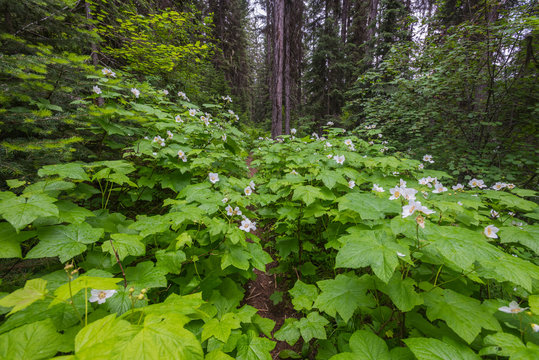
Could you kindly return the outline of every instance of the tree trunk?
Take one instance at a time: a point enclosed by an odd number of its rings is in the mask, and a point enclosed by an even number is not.
[[[345,42],[346,44],[348,25],[349,9],[350,5],[349,0],[343,0],[342,7],[341,28],[341,39],[344,45]]]
[[[284,33],[284,0],[277,0],[274,2],[273,21],[274,28],[273,35],[274,44],[273,51],[273,70],[272,75],[273,79],[272,84],[272,92],[273,96],[272,101],[272,137],[275,138],[282,134],[282,101],[283,79],[284,41],[283,37]]]
[[[97,45],[93,42],[91,42],[91,54],[92,64],[96,67],[98,67],[99,63],[98,55],[97,50]],[[95,27],[92,23],[91,21],[93,18],[91,12],[90,3],[87,1],[85,1],[85,7],[86,17],[89,21],[89,31],[93,31]],[[97,105],[99,106],[103,106],[104,104],[104,100],[102,97],[98,97],[97,100]]]

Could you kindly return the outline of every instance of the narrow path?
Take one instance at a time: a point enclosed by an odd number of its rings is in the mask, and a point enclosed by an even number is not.
[[[243,303],[255,307],[258,311],[257,313],[261,316],[275,321],[275,326],[272,335],[281,328],[286,318],[294,317],[298,318],[300,317],[293,308],[288,295],[289,284],[282,275],[271,274],[271,270],[279,265],[275,259],[272,263],[266,265],[265,273],[255,268],[256,279],[248,282],[246,286],[246,294]],[[301,354],[301,338],[293,347],[283,341],[272,340],[276,341],[276,345],[274,349],[271,353],[272,359],[278,359],[281,351],[289,349]],[[254,232],[262,241],[262,247],[267,240],[265,229],[259,228]],[[283,294],[282,301],[275,305],[270,298],[277,291]],[[251,155],[245,160],[249,169],[250,177],[253,177],[257,170],[256,168],[251,168],[250,165],[253,159]],[[274,257],[270,252],[270,256]]]

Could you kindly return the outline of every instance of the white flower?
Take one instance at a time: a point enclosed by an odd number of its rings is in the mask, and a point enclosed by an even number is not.
[[[407,184],[407,182],[402,179],[400,179],[399,184],[399,186],[405,188]]]
[[[407,200],[415,200],[415,195],[418,191],[412,188],[407,188],[401,187],[402,192],[402,196]]]
[[[230,115],[234,115],[234,111],[230,109],[229,108],[228,112]]]
[[[406,255],[397,251],[396,253],[398,257],[405,257]]]
[[[195,115],[196,117],[197,110],[195,109],[190,109],[189,111],[189,115],[194,117]]]
[[[459,183],[456,185],[452,186],[452,189],[456,191],[461,190],[465,189],[464,188],[464,185],[463,185]]]
[[[219,175],[216,173],[211,173],[210,171],[209,176],[210,183],[211,182],[214,184],[219,181]]]
[[[401,174],[399,173],[401,172],[396,171],[392,172],[392,175],[396,176]]]
[[[189,101],[185,93],[181,91],[180,91],[176,94],[180,97],[187,101]]]
[[[311,138],[314,138],[319,139],[319,137],[317,133],[313,132],[311,136],[313,137]]]
[[[249,186],[254,192],[255,189],[255,185],[254,181],[250,181]]]
[[[103,304],[106,300],[106,299],[111,297],[118,291],[116,290],[100,290],[92,289],[91,292],[91,297],[89,298],[89,302],[98,302],[98,304]]]
[[[227,138],[227,135],[225,134],[223,134],[222,137],[223,142],[226,142]]]
[[[515,301],[513,301],[509,303],[509,306],[503,306],[497,309],[500,311],[507,313],[519,313],[528,309],[528,307],[524,308],[520,308],[519,304]]]
[[[443,183],[436,182],[434,185],[435,188],[436,189],[431,192],[436,193],[441,193],[449,190],[441,184]]]
[[[468,184],[471,188],[477,187],[481,188],[486,187],[483,180],[479,180],[474,178],[475,179],[470,180]]]
[[[332,154],[328,154],[327,157],[329,159],[330,159],[334,156]]]
[[[510,189],[510,190],[515,188],[515,185],[511,183],[507,183],[509,184],[505,184],[508,189]]]
[[[244,221],[243,219],[239,228],[244,231],[249,232],[252,230],[256,230],[256,223],[252,222],[247,218],[244,218]]]
[[[349,146],[353,146],[352,140],[350,139],[346,139],[344,142],[345,145]]]
[[[418,169],[421,170],[425,169],[424,168],[424,163],[423,165],[422,163],[418,165]]]
[[[247,186],[244,190],[244,192],[246,196],[250,196],[252,193],[252,188],[249,186]]]
[[[298,175],[298,173],[294,170],[293,170],[289,173],[293,175]]]
[[[458,201],[457,204],[461,206],[463,206],[463,203],[460,201]]]
[[[378,135],[379,138],[382,138],[383,136],[380,132]]]
[[[161,91],[163,92],[162,93],[165,95],[169,95],[169,91],[165,89]]]
[[[491,209],[490,213],[492,218],[497,218],[499,217],[499,213],[497,212],[493,209]]]
[[[225,196],[222,200],[223,203],[227,203],[229,199],[226,197]]]
[[[297,131],[295,128],[291,128],[293,129],[290,129],[290,133],[293,135],[295,135]]]
[[[181,158],[185,157],[185,155],[184,151],[180,150],[179,149],[178,154],[177,152],[179,158]]]
[[[484,230],[484,234],[489,238],[498,238],[497,234],[496,234],[499,230],[498,228],[493,225],[488,225]]]
[[[345,156],[343,155],[339,155],[341,156],[334,156],[334,159],[337,163],[342,165],[343,164],[345,160]]]
[[[225,209],[227,211],[227,215],[230,216],[238,215],[242,215],[242,214],[241,210],[237,207],[233,209],[229,204]]]
[[[369,141],[368,144],[370,145],[374,145],[374,141]]]
[[[435,163],[434,162],[432,159],[432,155],[427,154],[423,156],[423,161],[431,163]]]
[[[395,200],[399,198],[403,193],[404,192],[403,189],[398,186],[394,186],[396,187],[389,190],[392,195],[391,196],[389,199],[390,200]]]
[[[330,147],[332,147],[332,145],[329,141],[327,142],[326,142],[325,146],[329,148]]]
[[[152,156],[156,156],[159,154],[156,152],[151,153],[154,155]]]
[[[163,147],[166,145],[165,140],[159,136],[155,136],[153,139],[153,142],[155,142],[159,144]]]
[[[376,184],[373,184],[372,192],[373,191],[380,192],[384,192],[385,190],[381,187]]]
[[[108,76],[115,78],[116,76],[116,74],[111,70],[107,68],[103,68],[102,71],[103,75]]]
[[[175,118],[175,122],[178,123],[183,123],[183,121],[180,116],[181,115],[177,115]]]
[[[174,135],[170,130],[167,130],[167,135],[168,139],[172,139]]]
[[[497,182],[492,186],[492,190],[493,189],[497,191],[501,190],[507,186],[508,185],[502,182]]]
[[[403,218],[407,217],[411,215],[416,211],[421,212],[427,215],[434,213],[434,211],[429,209],[426,207],[421,205],[421,203],[417,201],[411,200],[410,200],[408,204],[408,205],[403,206],[402,211],[402,216]]]
[[[103,93],[102,92],[102,90],[98,87],[100,86],[95,85],[94,87],[93,85],[93,89],[94,93],[99,94]]]
[[[418,181],[420,185],[427,185],[429,184],[429,180],[426,178],[424,177],[418,180]]]
[[[533,331],[535,332],[539,332],[539,325],[534,323],[529,324],[531,325]]]
[[[348,182],[348,186],[351,190],[352,189],[354,188],[356,184],[355,185],[355,181],[351,180]]]
[[[515,213],[510,211],[509,210],[508,215],[512,216],[515,216]]]
[[[232,102],[232,100],[230,96],[228,94],[225,98],[225,96],[221,96],[221,99],[227,102]]]
[[[140,91],[139,90],[135,88],[131,88],[131,90],[130,90],[133,95],[137,98],[139,97],[140,93]]]
[[[335,124],[331,121],[328,121],[327,124],[327,126],[332,126]]]

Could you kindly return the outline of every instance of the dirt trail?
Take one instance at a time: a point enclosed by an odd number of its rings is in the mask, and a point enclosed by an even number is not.
[[[255,268],[256,279],[249,281],[246,285],[246,295],[242,303],[255,307],[258,311],[259,316],[273,320],[276,324],[272,332],[272,336],[283,324],[286,318],[294,317],[298,318],[300,317],[293,308],[288,295],[289,284],[282,275],[271,274],[270,270],[278,266],[278,262],[274,261],[266,266],[265,273]],[[287,348],[301,353],[301,338],[293,347],[283,341],[272,340],[276,341],[276,345],[274,349],[271,353],[272,359],[278,359],[279,353]],[[275,306],[273,302],[270,298],[273,293],[278,291],[283,293],[283,300]],[[261,239],[263,247],[266,241],[264,228],[255,230],[255,234]],[[249,168],[250,177],[253,177],[257,170],[256,168],[251,168],[250,165],[253,159],[251,155],[246,159],[246,163]]]

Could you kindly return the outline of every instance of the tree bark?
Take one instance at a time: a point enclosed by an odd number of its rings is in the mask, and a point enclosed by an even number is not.
[[[98,67],[99,63],[98,55],[97,50],[97,45],[92,41],[90,45],[91,47],[91,54],[92,64],[96,67]],[[90,21],[89,24],[89,31],[93,31],[95,27],[91,22],[93,18],[91,12],[90,3],[87,1],[85,1],[85,8],[86,18]],[[97,105],[99,106],[103,106],[104,104],[104,100],[101,96],[97,98]]]
[[[273,22],[274,28],[273,35],[274,45],[273,49],[274,51],[273,55],[272,90],[273,97],[272,98],[272,137],[275,138],[282,134],[282,103],[283,81],[284,35],[284,0],[275,0],[273,15],[274,13]]]

